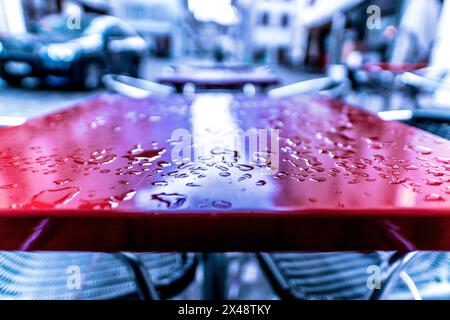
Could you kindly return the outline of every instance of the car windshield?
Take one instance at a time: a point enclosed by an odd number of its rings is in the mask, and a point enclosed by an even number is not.
[[[31,26],[30,32],[36,34],[42,34],[44,35],[53,34],[80,35],[84,33],[91,23],[92,19],[86,17],[80,18],[58,15],[52,15],[45,17],[38,22]]]

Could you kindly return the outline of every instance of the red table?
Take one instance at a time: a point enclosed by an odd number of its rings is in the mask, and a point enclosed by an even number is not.
[[[397,122],[384,122],[375,116],[340,102],[318,98],[295,97],[275,100],[262,96],[252,98],[222,94],[187,97],[179,95],[135,100],[116,95],[104,95],[61,112],[16,127],[0,129],[0,250],[161,251],[247,251],[288,250],[329,251],[348,250],[450,250],[450,142]],[[245,131],[251,128],[279,129],[279,145],[252,155],[252,163],[244,159],[249,146],[237,145],[236,151],[230,148],[240,129]],[[191,164],[187,159],[174,164],[172,153],[183,145],[178,134],[192,132],[195,149],[202,146],[205,155]],[[269,176],[269,165],[276,174]]]
[[[156,79],[159,83],[176,87],[180,93],[184,85],[190,83],[202,89],[240,89],[247,84],[251,84],[260,87],[264,89],[270,86],[279,84],[279,78],[266,69],[262,68],[256,68],[245,66],[211,66],[183,66],[175,68],[174,73],[162,75]]]

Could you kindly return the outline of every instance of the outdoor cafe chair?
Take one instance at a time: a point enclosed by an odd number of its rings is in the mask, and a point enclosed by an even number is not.
[[[76,252],[0,252],[0,299],[17,299],[60,300],[85,299],[90,300],[103,299],[167,299],[176,295],[189,285],[194,277],[197,264],[196,254],[166,253],[147,253],[133,254],[119,253],[115,254]]]
[[[44,252],[0,252],[0,299],[168,299],[178,294],[192,282],[197,265],[197,259],[196,254],[172,253],[143,253],[135,254],[125,253],[109,254],[103,253],[61,252],[56,253]],[[171,88],[151,83],[153,91],[171,92]],[[128,94],[140,97],[144,91],[136,89]],[[73,277],[79,270],[81,279],[79,286]],[[144,83],[148,91],[148,83]],[[71,285],[72,280],[76,282]]]
[[[258,254],[258,258],[276,293],[283,299],[296,299],[329,300],[354,299],[358,300],[367,299],[411,299],[421,299],[424,291],[428,289],[430,284],[448,283],[448,271],[447,267],[450,261],[449,254],[440,252],[414,252],[408,255],[396,257],[395,253],[378,252],[368,253],[347,252],[345,253],[264,253]],[[378,287],[373,281],[373,272],[379,272],[380,278]]]

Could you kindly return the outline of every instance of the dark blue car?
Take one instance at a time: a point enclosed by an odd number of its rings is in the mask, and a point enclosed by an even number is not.
[[[85,89],[94,89],[101,85],[101,76],[106,73],[126,74],[133,76],[138,76],[140,62],[147,48],[146,42],[125,22],[115,17],[85,14],[78,21],[62,15],[51,15],[44,18],[32,27],[27,34],[19,35],[0,35],[0,77],[13,86],[19,86],[24,78],[31,77],[38,78],[48,82],[70,84]]]

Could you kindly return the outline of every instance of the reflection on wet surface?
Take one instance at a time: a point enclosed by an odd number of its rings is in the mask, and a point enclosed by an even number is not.
[[[19,127],[0,130],[0,199],[2,208],[43,209],[63,208],[104,210],[117,209],[142,211],[187,210],[191,211],[214,210],[224,213],[228,210],[297,211],[314,208],[336,209],[395,208],[450,208],[450,142],[396,122],[384,122],[372,115],[343,103],[315,98],[298,97],[274,100],[263,97],[249,98],[215,94],[191,98],[179,96],[134,100],[112,95],[107,95],[59,113],[32,121]],[[250,132],[259,129],[278,129],[279,151],[269,148],[253,150],[250,145],[235,143],[238,132]],[[186,150],[186,141],[172,134],[180,129],[192,135],[187,154],[174,157],[174,150]],[[275,160],[279,163],[276,171],[269,175],[267,170]]]

